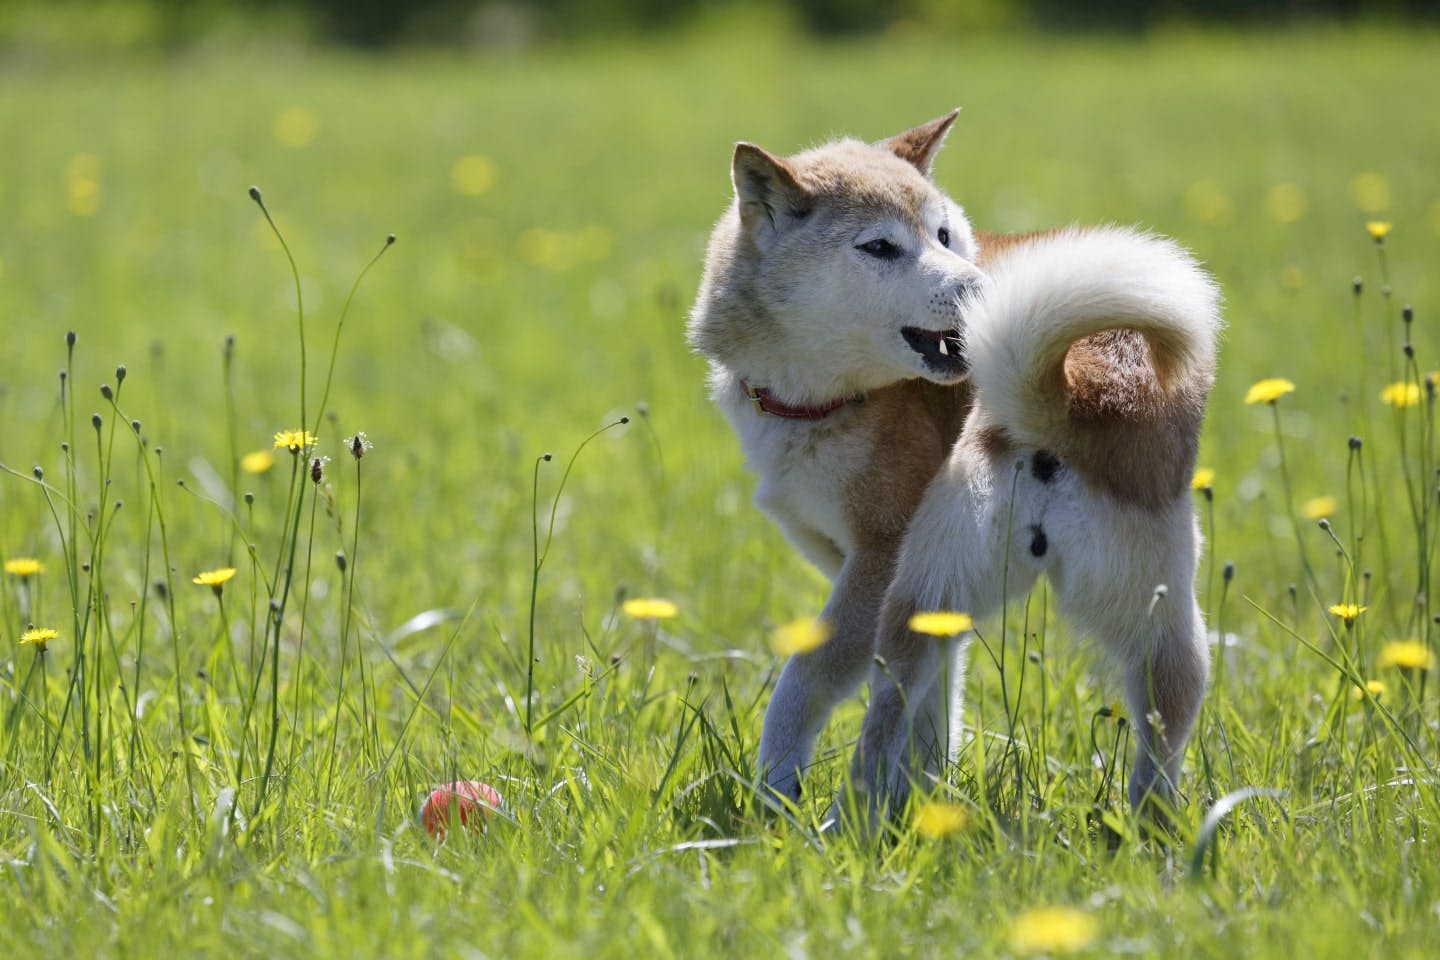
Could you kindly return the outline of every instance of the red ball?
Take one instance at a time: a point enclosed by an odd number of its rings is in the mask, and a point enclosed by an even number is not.
[[[454,781],[433,790],[421,805],[420,816],[426,831],[438,841],[443,841],[453,815],[467,831],[483,833],[487,818],[502,805],[500,795],[489,785],[479,781]]]

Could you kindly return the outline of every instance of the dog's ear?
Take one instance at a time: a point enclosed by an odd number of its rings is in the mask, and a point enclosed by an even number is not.
[[[930,175],[932,163],[959,112],[958,108],[943,116],[888,139],[881,144],[900,158],[910,163],[926,176]]]
[[[787,162],[750,143],[741,142],[736,145],[732,162],[732,177],[742,223],[748,229],[763,228],[768,231],[779,227],[786,217],[802,217],[810,210],[811,198],[808,192],[799,182],[793,170]]]

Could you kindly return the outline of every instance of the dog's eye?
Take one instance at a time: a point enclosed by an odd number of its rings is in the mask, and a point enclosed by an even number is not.
[[[950,244],[950,233],[947,227],[941,227],[938,232],[937,236],[940,243],[944,246],[948,248]]]
[[[887,239],[879,238],[856,246],[859,250],[873,257],[886,260],[898,258],[902,252],[899,246]]]

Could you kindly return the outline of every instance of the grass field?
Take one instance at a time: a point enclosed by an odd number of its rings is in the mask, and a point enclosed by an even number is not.
[[[1433,659],[1437,454],[1426,374],[1440,365],[1440,112],[1440,38],[1422,31],[1163,36],[1147,40],[942,40],[915,34],[817,47],[755,22],[641,44],[552,48],[515,56],[362,58],[261,43],[156,56],[12,50],[0,58],[0,465],[0,560],[40,560],[44,572],[0,579],[0,957],[38,956],[993,956],[1040,951],[1157,956],[1432,956],[1440,939],[1440,700],[1426,670],[1385,665],[1386,645],[1412,639]],[[1071,222],[1137,222],[1177,236],[1209,263],[1226,291],[1229,328],[1201,455],[1214,495],[1197,494],[1208,541],[1202,603],[1226,640],[1187,764],[1187,802],[1173,845],[1139,839],[1123,802],[1129,735],[1108,708],[1120,693],[1102,665],[1052,614],[1043,584],[976,648],[968,709],[974,738],[951,779],[965,827],[931,838],[904,820],[883,844],[814,837],[860,718],[860,700],[837,715],[800,817],[779,823],[751,806],[749,784],[765,697],[780,665],[766,641],[775,625],[818,612],[828,588],[749,504],[752,482],[682,340],[705,234],[728,200],[728,157],[737,138],[786,152],[842,132],[875,139],[963,105],[936,176],[985,230],[1019,230]],[[433,785],[471,776],[495,785],[505,801],[483,836],[456,833],[437,849],[415,815]],[[246,189],[258,184],[298,263],[301,312],[285,255]],[[322,483],[273,435],[314,430]],[[668,598],[679,616],[645,621],[619,612],[623,597]],[[1273,405],[1243,403],[1251,383],[1275,376],[1297,385]],[[1066,907],[1049,946],[1028,939],[1044,906]],[[1264,792],[1201,827],[1215,801],[1251,786]],[[398,236],[343,310],[352,284],[391,232]],[[1403,380],[1419,402],[1387,406],[1381,389]],[[1349,628],[1326,609],[1343,600],[1368,607]],[[32,625],[57,631],[45,652],[19,639]],[[218,590],[190,581],[220,567],[238,572]],[[374,444],[357,462],[342,441],[359,430]],[[243,455],[270,450],[268,472],[242,470]],[[1366,233],[1367,220],[1394,224],[1382,246]]]

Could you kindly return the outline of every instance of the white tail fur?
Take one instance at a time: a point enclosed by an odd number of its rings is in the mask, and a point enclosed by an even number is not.
[[[1068,349],[1077,339],[1106,330],[1127,329],[1140,333],[1149,343],[1160,381],[1165,387],[1210,377],[1220,323],[1218,288],[1192,255],[1168,239],[1126,228],[1069,229],[1033,240],[1008,251],[992,269],[981,298],[966,308],[966,339],[978,401],[992,413],[994,422],[1012,432],[1017,440],[1043,447],[1065,432],[1067,412],[1062,369]]]

